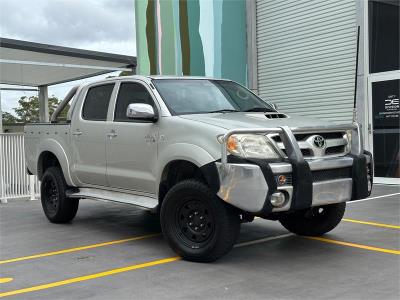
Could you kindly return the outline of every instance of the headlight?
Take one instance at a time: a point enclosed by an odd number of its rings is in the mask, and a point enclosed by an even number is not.
[[[345,146],[345,150],[347,153],[351,151],[352,135],[352,130],[347,130],[344,135],[344,139],[346,139],[347,143],[346,148]]]
[[[275,159],[280,158],[279,154],[274,150],[272,146],[267,139],[267,138],[261,135],[251,134],[234,134],[228,138],[227,145],[227,149],[231,154],[242,157],[249,158],[271,159]],[[223,136],[216,137],[221,144],[223,141]]]

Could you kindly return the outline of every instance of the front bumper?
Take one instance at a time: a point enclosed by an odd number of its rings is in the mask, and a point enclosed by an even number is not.
[[[305,160],[301,154],[294,139],[291,130],[284,127],[281,132],[283,141],[286,142],[285,146],[288,151],[288,159],[283,162],[266,162],[261,160],[231,159],[233,156],[227,156],[216,163],[220,185],[218,195],[221,199],[242,210],[257,215],[267,215],[271,213],[297,210],[311,207],[343,202],[365,198],[370,194],[372,186],[372,157],[370,153],[361,150],[363,145],[356,145],[352,152],[346,156]],[[271,203],[271,195],[277,192],[283,192],[286,199],[283,205],[275,208]],[[282,184],[276,179],[282,174],[290,180]]]

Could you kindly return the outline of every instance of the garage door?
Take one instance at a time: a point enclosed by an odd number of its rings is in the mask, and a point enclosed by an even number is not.
[[[338,1],[326,0],[299,1],[295,0],[278,1],[274,0],[257,0],[257,46],[258,68],[258,91],[261,97],[277,104],[280,110],[287,113],[292,113],[340,122],[349,122],[352,118],[356,48],[356,13],[355,0],[342,0]]]

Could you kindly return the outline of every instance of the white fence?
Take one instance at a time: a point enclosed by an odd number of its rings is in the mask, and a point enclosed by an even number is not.
[[[0,199],[2,203],[6,203],[8,199],[26,198],[32,200],[37,198],[40,190],[39,183],[36,176],[28,175],[26,169],[25,163],[24,142],[24,135],[21,133],[14,133],[10,134],[2,133],[0,135]]]

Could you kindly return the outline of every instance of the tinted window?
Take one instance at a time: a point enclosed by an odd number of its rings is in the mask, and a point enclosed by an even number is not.
[[[399,107],[400,89],[400,79],[392,80],[376,82],[372,82],[372,101],[373,123],[373,143],[375,172],[375,176],[380,177],[391,177],[400,178],[400,166],[399,162],[400,156],[399,148],[400,140],[400,111]]]
[[[88,120],[101,121],[105,121],[107,118],[107,113],[111,95],[115,84],[106,84],[108,85],[103,85],[90,88],[87,93],[83,108],[83,112],[82,115],[84,119]]]
[[[147,90],[142,84],[136,83],[122,83],[119,90],[115,109],[114,120],[117,121],[133,121],[126,117],[127,109],[129,104],[136,103],[142,103],[152,105],[154,108],[154,103],[151,96]]]
[[[232,112],[247,111],[273,111],[273,109],[264,101],[245,88],[234,82],[221,80],[195,79],[160,79],[152,81],[168,107],[172,114],[178,115],[183,114],[191,114],[206,113],[222,111]]]
[[[400,25],[399,17],[400,15],[400,2],[397,0],[388,0],[384,1],[369,1],[369,13],[370,57],[370,72],[373,73],[395,70],[399,69],[400,63],[399,47],[400,43],[399,37],[400,33],[399,31]]]

